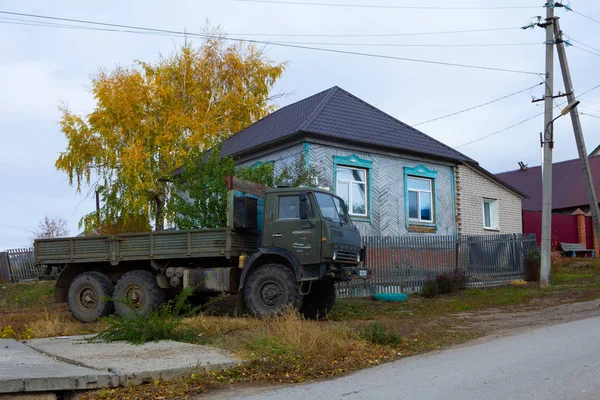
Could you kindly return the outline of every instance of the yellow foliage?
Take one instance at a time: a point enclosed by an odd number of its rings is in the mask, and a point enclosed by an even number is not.
[[[192,149],[208,149],[274,110],[268,93],[285,68],[285,63],[276,64],[266,59],[260,49],[252,45],[238,44],[230,45],[221,37],[216,36],[205,40],[202,46],[195,48],[187,43],[172,55],[154,62],[137,62],[129,67],[117,67],[111,71],[102,70],[93,77],[91,90],[97,102],[94,110],[86,116],[75,115],[66,106],[62,107],[61,129],[69,142],[66,151],[62,152],[56,162],[56,168],[67,173],[71,182],[79,193],[83,185],[91,185],[100,192],[103,202],[100,213],[91,213],[80,221],[87,231],[97,230],[108,222],[118,221],[128,227],[131,218],[156,218],[156,229],[162,229],[164,219],[169,217],[170,198],[169,187],[165,181],[175,169],[183,164],[185,158]]]

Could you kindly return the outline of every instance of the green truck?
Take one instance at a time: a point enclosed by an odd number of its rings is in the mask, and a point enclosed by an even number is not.
[[[107,236],[85,236],[36,240],[34,244],[36,264],[59,268],[56,284],[56,302],[67,303],[71,312],[78,319],[86,322],[114,313],[125,318],[133,313],[147,313],[185,288],[192,288],[195,294],[209,296],[224,293],[237,294],[237,307],[259,317],[277,314],[287,305],[297,308],[308,318],[320,318],[332,309],[336,297],[335,282],[367,276],[367,271],[358,267],[362,256],[360,234],[351,221],[344,200],[327,191],[310,188],[272,188],[228,176],[227,213],[227,227],[215,229],[173,230],[155,232],[129,233]],[[109,298],[121,299],[113,302]]]

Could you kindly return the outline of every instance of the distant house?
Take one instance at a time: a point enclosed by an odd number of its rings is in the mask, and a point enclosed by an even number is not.
[[[586,213],[590,211],[586,185],[581,168],[581,163],[579,158],[555,163],[552,169],[552,207],[553,213],[571,215],[575,210],[579,209]],[[523,211],[542,211],[542,175],[541,166],[535,166],[496,174],[496,176],[527,195],[522,204]],[[597,196],[600,196],[600,156],[590,156],[589,160]],[[598,148],[594,151],[599,152]]]
[[[592,226],[587,188],[579,159],[553,163],[552,180],[552,247],[559,250],[561,242],[585,244],[587,249],[596,248],[596,255],[600,257],[600,250],[598,246],[598,240]],[[496,176],[527,195],[522,204],[524,233],[535,233],[539,242],[541,235],[542,185],[542,173],[540,165],[497,174]],[[597,194],[600,198],[600,155],[588,157]]]
[[[222,145],[222,155],[233,156],[239,165],[272,162],[276,173],[299,161],[316,169],[319,175],[318,186],[329,188],[347,202],[351,216],[363,236],[396,236],[410,234],[454,235],[459,234],[520,233],[522,228],[520,208],[524,195],[482,168],[474,160],[385,113],[339,87],[334,87],[279,109],[229,138]]]
[[[589,155],[589,157],[597,156],[600,155],[600,145],[598,145]]]

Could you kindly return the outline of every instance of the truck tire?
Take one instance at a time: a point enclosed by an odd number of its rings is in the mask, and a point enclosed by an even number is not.
[[[302,303],[302,296],[299,291],[299,285],[290,269],[283,265],[277,264],[266,264],[259,267],[252,272],[244,285],[244,294],[246,309],[253,315],[259,318],[280,314],[284,309],[288,305],[296,309],[298,309]]]
[[[74,317],[83,322],[90,322],[104,316],[110,315],[114,310],[113,301],[103,301],[107,298],[112,297],[114,288],[112,283],[107,276],[99,272],[89,271],[78,275],[71,283],[69,287],[67,301],[69,309]]]
[[[166,294],[159,286],[155,276],[150,272],[142,270],[134,270],[124,274],[116,283],[113,297],[118,300],[114,304],[116,314],[123,318],[131,317],[137,314],[145,315],[158,307],[166,301]]]
[[[315,319],[319,320],[325,318],[332,310],[334,306],[336,298],[336,291],[334,282],[324,281],[315,281],[312,285],[310,292],[304,296],[302,307],[301,306],[300,311],[306,319]]]

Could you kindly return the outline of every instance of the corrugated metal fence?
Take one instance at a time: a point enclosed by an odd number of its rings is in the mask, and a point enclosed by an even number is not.
[[[45,276],[46,266],[36,266],[33,250],[32,248],[24,248],[22,249],[11,249],[4,252],[0,252],[0,280],[11,282],[20,282],[39,279]]]
[[[458,272],[465,275],[468,287],[487,287],[505,284],[514,279],[522,279],[525,275],[526,257],[528,250],[535,246],[535,236],[525,236],[520,234],[502,235],[471,236],[463,235],[458,237],[446,236],[363,237],[365,252],[364,266],[373,269],[374,275],[368,279],[337,283],[338,297],[363,297],[378,293],[407,293],[418,292],[425,281],[435,278],[437,274]]]

